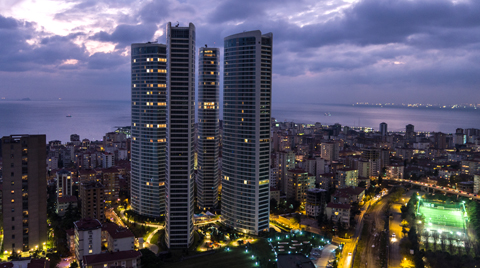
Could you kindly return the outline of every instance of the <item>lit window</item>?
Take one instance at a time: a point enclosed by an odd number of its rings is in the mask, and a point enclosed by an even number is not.
[[[245,139],[244,142],[247,143],[250,141],[247,139]],[[243,121],[243,120],[242,119],[242,121]]]
[[[158,106],[166,106],[166,103],[164,102],[160,102],[159,101]]]
[[[214,137],[206,137],[207,140],[214,140]]]
[[[166,124],[159,124],[158,123],[157,128],[165,128],[166,126]]]
[[[165,142],[167,140],[163,139],[158,139],[157,142]]]
[[[14,203],[15,202],[14,199],[11,199],[11,203]]]
[[[166,69],[158,69],[158,73],[166,73]]]
[[[215,109],[215,102],[205,102],[203,103],[204,107],[202,108],[207,109]]]
[[[164,186],[165,184],[165,182],[161,182],[160,181],[159,186]]]
[[[162,58],[158,58],[158,61],[161,62],[166,62],[166,59]]]
[[[244,180],[244,184],[248,184],[248,181],[246,180]]]
[[[150,60],[150,58],[147,58],[146,61],[149,62]]]
[[[215,82],[212,82],[209,84],[214,85],[215,85]]]
[[[14,190],[11,190],[11,194],[14,194]]]
[[[89,251],[89,254],[92,254],[93,252],[93,250],[91,248]]]
[[[133,62],[136,62],[136,59],[134,59]]]
[[[212,64],[214,64],[214,61],[209,62]]]
[[[166,84],[158,84],[158,87],[165,88],[166,86]]]
[[[136,84],[134,84],[133,87],[136,87]]]

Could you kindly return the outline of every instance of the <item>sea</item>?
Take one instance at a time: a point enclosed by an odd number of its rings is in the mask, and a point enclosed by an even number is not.
[[[101,101],[97,100],[81,101],[13,101],[1,100],[0,105],[0,137],[15,134],[46,134],[48,140],[59,140],[64,143],[68,141],[71,134],[79,134],[81,139],[102,140],[105,133],[113,131],[117,128],[131,125],[130,101]],[[415,108],[399,106],[361,106],[349,104],[289,103],[274,103],[272,107],[272,115],[277,121],[282,122],[286,121],[298,123],[312,124],[318,122],[324,125],[337,123],[353,127],[371,127],[377,131],[381,122],[388,123],[388,131],[403,131],[407,124],[413,124],[416,131],[430,132],[439,131],[446,133],[454,133],[457,128],[480,128],[480,109],[442,109],[435,107],[419,107]]]

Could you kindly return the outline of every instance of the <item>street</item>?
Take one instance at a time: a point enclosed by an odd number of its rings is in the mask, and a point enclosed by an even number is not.
[[[389,229],[390,229],[389,237],[390,241],[390,250],[389,267],[399,267],[402,260],[402,256],[400,250],[400,242],[403,237],[401,222],[402,222],[401,215],[401,206],[409,202],[410,198],[414,191],[410,191],[401,197],[399,201],[393,204],[390,209],[392,216],[390,219]],[[393,234],[395,234],[395,238],[392,238]]]

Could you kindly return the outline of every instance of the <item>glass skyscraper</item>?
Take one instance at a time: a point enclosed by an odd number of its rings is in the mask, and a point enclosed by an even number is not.
[[[197,204],[200,209],[208,209],[216,207],[218,203],[219,171],[218,161],[219,153],[219,57],[219,48],[214,48],[203,47],[199,49],[199,67],[198,120],[198,158],[197,181]]]
[[[169,248],[187,248],[192,244],[194,227],[193,223],[194,201],[194,134],[195,112],[195,26],[191,23],[186,27],[172,26],[169,21],[166,28],[167,42],[167,62],[168,66],[167,87],[167,122],[166,179],[166,243]]]
[[[270,156],[270,140],[272,61],[272,45],[273,35],[269,33],[264,35],[258,30],[228,36],[224,40],[224,95],[223,126],[222,193],[222,215],[223,223],[239,231],[252,234],[256,234],[269,228],[269,178]]]
[[[159,217],[165,215],[165,160],[166,132],[166,77],[167,73],[166,64],[166,45],[149,42],[147,43],[131,44],[131,78],[132,100],[131,106],[132,118],[132,124],[131,185],[131,205],[134,211],[141,215],[152,217]]]

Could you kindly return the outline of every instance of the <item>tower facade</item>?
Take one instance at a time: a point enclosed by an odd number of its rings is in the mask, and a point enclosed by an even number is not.
[[[13,135],[3,137],[1,141],[2,145],[3,167],[3,228],[4,232],[3,249],[9,253],[41,249],[46,250],[47,234],[47,192],[46,169],[45,163],[46,155],[46,135]]]
[[[219,172],[218,160],[219,154],[219,60],[220,56],[218,48],[211,48],[203,47],[199,49],[199,67],[198,120],[198,158],[197,181],[197,204],[200,209],[209,209],[217,206],[218,202]]]
[[[222,198],[222,211],[223,223],[239,231],[257,235],[260,231],[269,229],[269,177],[270,155],[270,141],[272,62],[272,45],[273,35],[269,33],[264,35],[258,30],[228,36],[224,40],[224,111],[223,121]]]
[[[165,158],[166,136],[166,77],[167,73],[166,64],[166,44],[149,43],[131,44],[131,52],[132,122],[131,127],[132,131],[131,176],[131,205],[134,211],[141,215],[152,217],[159,217],[164,215],[165,211]]]
[[[195,26],[191,23],[186,27],[172,26],[169,21],[166,28],[167,42],[167,63],[169,72],[167,76],[167,122],[166,179],[166,243],[169,248],[187,248],[193,243],[194,181],[194,142],[195,102]]]

